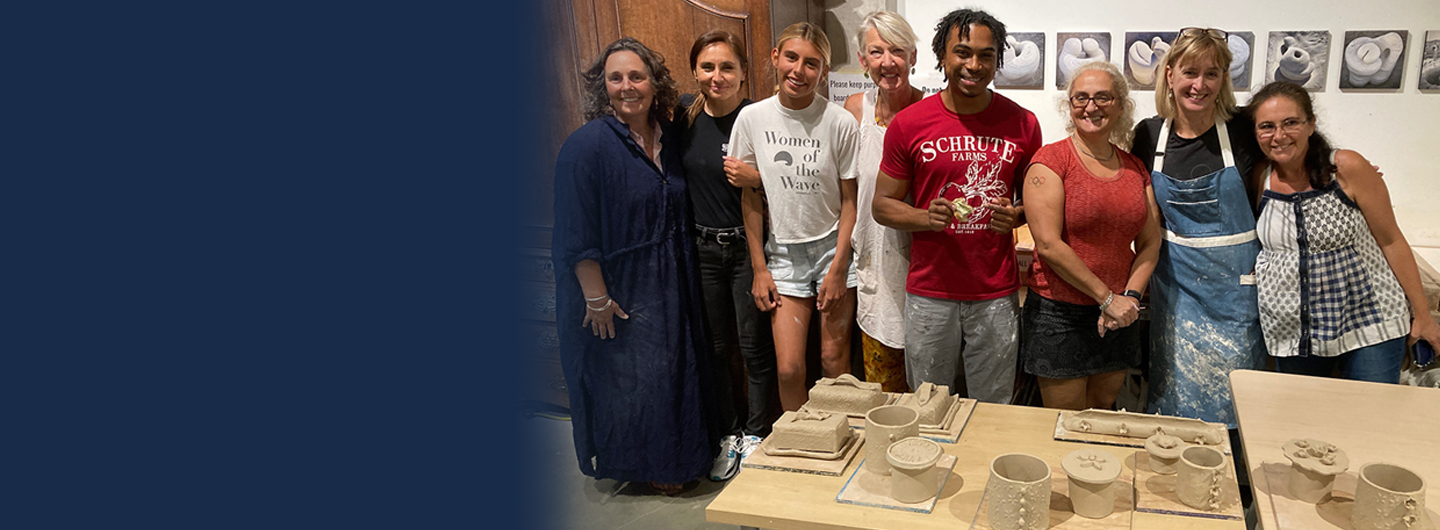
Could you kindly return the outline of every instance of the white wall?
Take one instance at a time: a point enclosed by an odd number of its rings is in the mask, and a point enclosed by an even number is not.
[[[999,90],[1035,113],[1040,120],[1046,143],[1064,138],[1063,120],[1055,105],[1060,92],[1054,88],[1055,33],[1063,31],[1109,31],[1112,36],[1111,61],[1122,67],[1125,31],[1175,31],[1184,26],[1216,27],[1233,31],[1254,31],[1256,48],[1252,53],[1252,86],[1262,85],[1268,31],[1327,30],[1332,34],[1325,92],[1314,94],[1320,127],[1337,146],[1356,150],[1381,167],[1387,181],[1398,222],[1410,243],[1431,263],[1440,265],[1440,219],[1433,206],[1440,203],[1440,94],[1420,93],[1416,88],[1425,31],[1440,30],[1440,2],[1433,0],[1367,0],[1363,2],[1324,0],[1274,2],[1250,0],[1211,0],[1199,3],[1143,3],[1132,0],[1040,0],[1012,1],[982,0],[959,3],[947,0],[895,0],[895,10],[906,17],[920,38],[920,54],[912,84],[924,88],[938,88],[944,84],[934,67],[937,62],[929,47],[937,21],[946,13],[958,7],[978,7],[992,13],[1014,32],[1039,31],[1046,33],[1046,78],[1044,90]],[[1409,30],[1402,88],[1394,93],[1341,92],[1338,87],[1345,30]],[[1139,118],[1154,115],[1153,91],[1132,91]],[[1248,101],[1249,91],[1236,92],[1241,105]],[[846,39],[854,30],[846,28]]]

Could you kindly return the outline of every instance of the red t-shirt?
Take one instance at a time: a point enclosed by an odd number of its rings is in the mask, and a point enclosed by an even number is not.
[[[1121,170],[1110,179],[1102,179],[1086,169],[1069,138],[1041,147],[1031,163],[1043,165],[1060,175],[1065,195],[1061,239],[1073,249],[1084,264],[1116,295],[1124,291],[1136,253],[1130,247],[1146,223],[1147,211],[1146,188],[1152,185],[1143,164],[1137,157],[1117,148],[1122,160]],[[1050,299],[1084,305],[1097,305],[1096,301],[1068,283],[1044,262],[1044,256],[1038,250],[1029,270],[1029,288],[1035,293]]]
[[[886,132],[881,170],[893,178],[910,181],[910,193],[915,207],[925,208],[936,197],[963,201],[974,209],[967,222],[954,221],[942,231],[913,231],[910,267],[907,279],[906,292],[922,296],[958,300],[988,300],[1008,295],[1018,290],[1018,274],[1012,234],[989,231],[990,211],[980,206],[991,199],[1003,197],[1015,199],[1015,186],[1042,142],[1037,117],[1004,96],[993,93],[990,105],[980,113],[960,116],[945,107],[940,94],[932,95],[904,109],[894,118]]]

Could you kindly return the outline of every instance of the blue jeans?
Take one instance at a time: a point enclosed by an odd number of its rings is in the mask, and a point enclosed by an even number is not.
[[[1401,337],[1358,349],[1333,357],[1308,356],[1304,357],[1275,357],[1277,372],[1324,377],[1329,377],[1338,365],[1344,378],[1353,380],[1395,384],[1399,383],[1399,377],[1406,346],[1406,337]]]

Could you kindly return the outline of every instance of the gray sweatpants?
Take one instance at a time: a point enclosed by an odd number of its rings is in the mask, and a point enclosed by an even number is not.
[[[925,382],[957,389],[958,377],[963,374],[967,397],[990,403],[1009,404],[1013,396],[1018,352],[1020,311],[1017,293],[996,299],[980,301],[959,301],[926,297],[907,293],[905,317],[905,364],[908,383],[912,389]]]

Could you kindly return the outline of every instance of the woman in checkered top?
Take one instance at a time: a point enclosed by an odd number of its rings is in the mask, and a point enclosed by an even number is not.
[[[1406,345],[1422,339],[1440,345],[1440,327],[1430,315],[1414,257],[1395,220],[1386,185],[1369,161],[1354,151],[1333,149],[1317,130],[1311,96],[1300,86],[1286,82],[1273,82],[1255,94],[1247,110],[1253,118],[1257,140],[1267,160],[1255,166],[1253,176],[1262,192],[1257,230],[1263,249],[1256,264],[1261,322],[1266,345],[1281,372],[1329,377],[1338,367],[1344,378],[1397,384]]]

